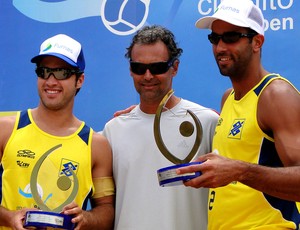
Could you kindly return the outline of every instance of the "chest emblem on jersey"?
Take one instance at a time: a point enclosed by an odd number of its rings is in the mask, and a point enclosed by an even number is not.
[[[243,129],[245,121],[245,119],[236,119],[234,120],[229,133],[228,136],[228,138],[235,139],[241,139]]]
[[[74,161],[68,160],[70,159],[64,159],[64,157],[61,161],[60,171],[60,175],[64,175],[69,177],[72,176],[72,173],[70,169],[72,169],[72,171],[76,174],[77,174],[79,163]]]

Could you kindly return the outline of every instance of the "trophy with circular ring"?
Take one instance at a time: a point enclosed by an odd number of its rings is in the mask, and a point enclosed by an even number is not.
[[[157,172],[159,183],[161,187],[168,186],[181,185],[183,181],[187,181],[201,175],[201,172],[189,173],[178,175],[176,173],[176,169],[182,167],[194,164],[200,164],[200,162],[190,162],[195,156],[200,146],[202,140],[203,132],[201,123],[196,115],[192,111],[188,110],[186,111],[192,118],[193,122],[185,120],[179,126],[179,133],[185,138],[191,137],[194,133],[195,138],[193,145],[190,151],[183,160],[181,159],[171,153],[166,146],[162,138],[160,123],[161,123],[161,115],[165,105],[174,92],[173,90],[170,90],[161,101],[156,113],[154,121],[154,135],[157,146],[162,154],[171,162],[175,164],[175,165],[170,166],[159,169]],[[194,132],[196,126],[196,135]]]
[[[60,143],[59,145],[55,146],[44,153],[34,166],[31,176],[30,181],[30,187],[33,198],[41,210],[27,211],[25,217],[24,224],[24,228],[31,229],[36,229],[40,230],[49,229],[56,229],[71,230],[75,228],[75,225],[71,222],[72,216],[63,214],[61,212],[64,206],[72,202],[76,196],[78,191],[78,179],[72,168],[70,166],[67,170],[69,175],[71,175],[73,180],[71,180],[69,176],[63,175],[58,177],[57,182],[57,186],[59,190],[64,191],[70,190],[71,187],[73,187],[69,194],[70,194],[64,202],[54,209],[50,209],[42,200],[39,194],[37,184],[37,180],[40,168],[42,164],[47,157],[51,153],[62,146]],[[71,185],[73,181],[73,186]]]

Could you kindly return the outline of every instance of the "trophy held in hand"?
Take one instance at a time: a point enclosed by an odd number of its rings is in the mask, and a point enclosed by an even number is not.
[[[50,149],[42,155],[35,165],[32,172],[30,180],[30,187],[33,198],[36,203],[41,210],[27,211],[25,216],[24,227],[28,229],[58,229],[69,230],[74,229],[75,225],[71,222],[72,216],[63,214],[61,212],[64,206],[72,202],[76,196],[78,191],[78,179],[71,166],[65,170],[65,174],[59,176],[56,183],[57,191],[62,191],[64,192],[73,189],[67,194],[69,194],[66,200],[57,207],[51,210],[42,200],[39,194],[37,185],[38,183],[38,175],[42,164],[47,157],[51,153],[63,145],[59,144]]]
[[[166,159],[175,164],[175,165],[170,166],[159,169],[157,172],[160,187],[161,186],[166,186],[181,185],[183,181],[186,181],[192,179],[201,175],[201,172],[183,174],[179,175],[176,174],[176,169],[182,167],[194,164],[199,164],[202,162],[190,162],[195,156],[200,146],[202,140],[203,132],[201,123],[196,115],[192,111],[188,110],[184,114],[189,116],[189,120],[183,120],[179,126],[179,132],[182,138],[189,138],[194,136],[194,142],[192,147],[183,160],[181,159],[174,154],[172,154],[166,146],[163,140],[161,132],[161,120],[162,112],[165,107],[165,105],[174,92],[172,89],[171,91],[167,93],[161,102],[156,112],[154,123],[154,135],[157,146]],[[175,113],[174,116],[178,116]],[[170,126],[167,128],[171,128]],[[179,121],[179,115],[178,118]]]

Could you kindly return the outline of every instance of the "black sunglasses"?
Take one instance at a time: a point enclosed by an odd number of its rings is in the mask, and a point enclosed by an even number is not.
[[[73,74],[78,74],[82,73],[81,71],[72,69],[60,68],[55,68],[41,67],[37,67],[35,71],[38,77],[39,77],[43,79],[48,79],[52,73],[57,80],[62,80],[70,78]]]
[[[147,69],[149,69],[150,73],[153,75],[163,74],[166,73],[173,64],[175,60],[176,59],[171,59],[171,60],[164,62],[158,62],[154,63],[146,64],[143,63],[130,61],[130,67],[132,72],[138,75],[142,75],[146,73]]]
[[[219,42],[221,38],[223,42],[229,44],[237,42],[240,38],[244,37],[251,38],[258,34],[256,33],[243,33],[237,32],[231,31],[233,32],[226,32],[221,35],[218,34],[213,32],[212,33],[208,35],[208,39],[212,44],[217,45]]]

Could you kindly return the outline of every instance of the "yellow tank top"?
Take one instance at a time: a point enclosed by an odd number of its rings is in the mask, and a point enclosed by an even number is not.
[[[74,180],[70,167],[77,177],[79,186],[78,192],[75,198],[75,202],[84,209],[86,209],[88,200],[92,195],[93,191],[93,187],[91,171],[91,146],[93,130],[83,123],[76,132],[69,136],[59,137],[48,134],[39,129],[32,119],[31,110],[18,113],[14,129],[4,150],[0,170],[1,189],[0,191],[1,205],[11,210],[17,210],[26,207],[40,208],[34,200],[30,188],[30,180],[32,171],[38,160],[48,151],[52,148],[56,147],[41,163],[38,172],[36,188],[43,203],[51,210],[55,209],[65,202],[73,190]],[[63,188],[57,184],[63,178],[69,182],[62,184],[68,187]]]
[[[299,213],[295,202],[286,201],[273,197],[251,188],[239,182],[234,182],[226,186],[215,189],[210,189],[208,208],[209,222],[208,230],[227,230],[232,229],[243,230],[254,229],[259,230],[282,229],[298,229],[300,220]],[[234,99],[234,91],[232,91],[223,106],[213,140],[213,149],[218,151],[219,154],[229,158],[272,167],[278,167],[283,166],[276,151],[273,138],[265,134],[260,128],[256,119],[258,99],[261,93],[270,82],[277,79],[287,80],[275,74],[265,76],[262,80],[239,101]]]

